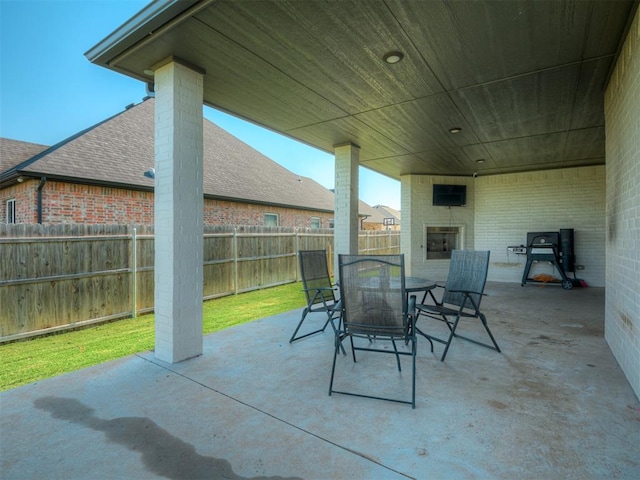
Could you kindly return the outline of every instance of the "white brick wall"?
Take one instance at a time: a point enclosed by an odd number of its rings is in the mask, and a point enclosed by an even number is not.
[[[605,113],[607,172],[607,204],[606,275],[605,338],[618,362],[629,380],[636,394],[640,397],[640,17],[637,13],[605,93]]]
[[[411,218],[411,228],[402,230],[401,248],[404,253],[411,252],[410,270],[412,275],[441,280],[446,278],[449,264],[448,260],[424,260],[424,226],[462,226],[464,230],[464,249],[491,250],[491,261],[488,277],[490,281],[521,283],[527,256],[507,252],[507,246],[525,244],[528,231],[558,231],[563,228],[574,228],[574,243],[577,264],[585,266],[575,274],[592,286],[605,286],[605,166],[595,166],[516,174],[500,175],[472,178],[407,175],[402,178],[402,204],[403,218]],[[467,207],[432,207],[432,184],[467,184]],[[530,274],[547,273],[559,277],[559,273],[547,263],[535,265]],[[403,215],[408,210],[412,215]]]
[[[173,363],[202,354],[203,345],[202,321],[203,261],[203,167],[202,96],[203,82],[202,75],[173,61],[155,71],[156,90],[155,115],[156,129],[155,158],[155,266],[155,355],[158,359]]]
[[[464,249],[474,249],[474,211],[475,207],[474,194],[474,178],[415,175],[402,176],[401,208],[403,219],[411,219],[410,229],[406,230],[404,222],[401,235],[401,250],[405,255],[405,262],[408,275],[428,278],[441,281],[446,279],[449,267],[449,260],[426,260],[425,227],[430,226],[454,226],[461,227],[464,234],[462,241]],[[432,204],[433,184],[448,184],[467,185],[467,207],[434,207]]]
[[[335,209],[334,230],[335,234],[334,243],[335,252],[334,261],[334,272],[339,272],[338,263],[338,254],[354,254],[358,252],[358,223],[359,174],[358,170],[359,162],[359,147],[350,144],[335,147]]]
[[[491,250],[491,262],[488,279],[494,281],[521,282],[527,255],[518,255],[508,252],[507,246],[526,244],[527,232],[558,231],[564,228],[574,229],[574,249],[576,257],[576,264],[584,266],[584,270],[576,271],[576,276],[586,281],[589,286],[605,286],[605,195],[606,183],[604,166],[558,169],[525,173],[480,177],[476,180],[475,237],[475,248],[479,250]],[[547,273],[559,278],[561,274],[547,262],[534,264],[529,276],[539,273]]]

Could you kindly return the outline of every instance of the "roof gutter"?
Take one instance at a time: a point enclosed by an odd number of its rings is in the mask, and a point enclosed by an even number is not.
[[[37,190],[37,201],[38,223],[41,223],[42,211],[42,190],[48,180],[78,184],[122,189],[138,191],[154,192],[154,185],[149,186],[108,181],[87,179],[60,175],[50,175],[46,176],[41,174],[40,179],[40,183]],[[305,206],[277,203],[246,198],[230,197],[205,193],[203,195],[204,199],[245,203],[257,205],[264,205],[282,208],[290,208],[309,211],[328,213],[333,213],[333,210],[319,207]],[[6,184],[13,184],[18,183],[17,178],[21,176],[27,179],[37,179],[39,174],[32,172],[13,171],[11,176],[5,179],[0,183],[0,187]]]
[[[152,2],[85,53],[85,57],[92,63],[109,68],[114,69],[119,60],[124,58],[159,35],[188,19],[196,12],[214,2],[216,0],[157,0]],[[132,72],[127,73],[132,76]]]

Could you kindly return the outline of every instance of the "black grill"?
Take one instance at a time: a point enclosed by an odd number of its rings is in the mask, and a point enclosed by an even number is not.
[[[562,288],[571,289],[575,283],[567,277],[567,272],[574,272],[575,257],[573,253],[573,229],[562,229],[558,232],[531,232],[527,233],[527,245],[526,249],[527,259],[522,279],[522,286],[529,282],[536,283],[549,283],[539,281],[529,277],[530,270],[533,263],[543,261],[551,263],[560,272]]]

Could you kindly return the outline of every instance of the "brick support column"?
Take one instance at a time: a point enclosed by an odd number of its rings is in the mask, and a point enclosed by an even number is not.
[[[359,188],[359,146],[352,144],[335,146],[335,184],[334,253],[334,270],[336,278],[339,274],[338,261],[338,254],[356,254],[358,250],[358,233],[359,227],[358,210]]]
[[[202,319],[203,284],[203,75],[173,60],[155,70],[155,258],[155,357],[171,364],[202,354],[203,346]]]

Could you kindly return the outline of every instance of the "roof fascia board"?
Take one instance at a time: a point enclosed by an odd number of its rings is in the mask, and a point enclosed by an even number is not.
[[[26,178],[38,180],[43,177],[47,178],[48,182],[60,182],[80,185],[95,186],[109,188],[114,188],[139,191],[143,191],[154,192],[154,186],[148,186],[116,182],[81,178],[37,172],[17,172]]]
[[[0,183],[0,189],[14,183],[16,178],[21,175],[31,179],[38,179],[46,175],[49,182],[61,182],[81,185],[94,186],[109,188],[114,188],[137,191],[154,192],[154,187],[141,185],[88,179],[34,172],[24,172],[16,171],[12,178],[4,178]],[[242,203],[266,206],[277,208],[284,208],[315,212],[333,213],[333,210],[295,205],[291,205],[250,199],[228,197],[208,194],[204,194],[204,199],[212,200],[227,201],[237,203]]]
[[[198,4],[196,10],[203,8],[215,0],[156,0],[148,5],[84,54],[90,62],[112,68],[119,58],[145,39],[157,34],[158,30],[163,31],[170,28],[191,16],[194,12],[190,11],[194,5]],[[189,15],[182,15],[187,11]]]

